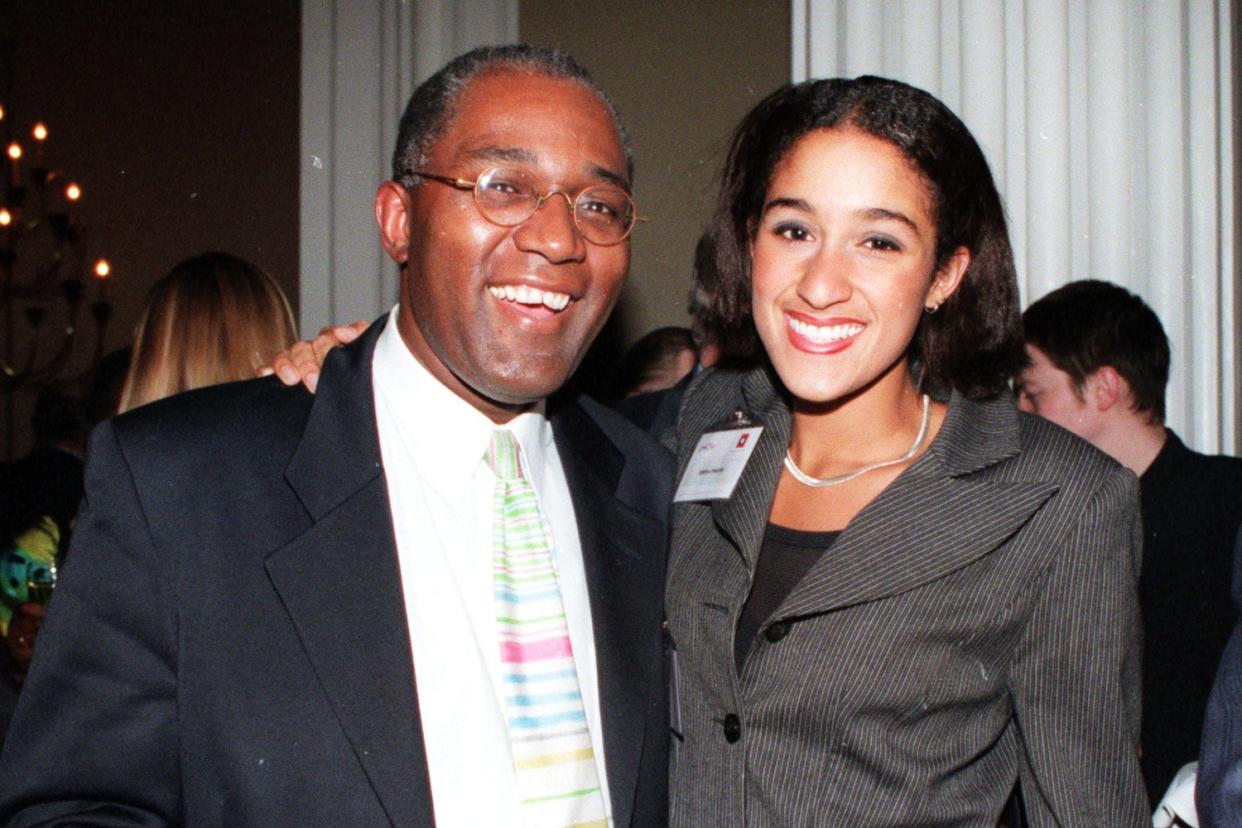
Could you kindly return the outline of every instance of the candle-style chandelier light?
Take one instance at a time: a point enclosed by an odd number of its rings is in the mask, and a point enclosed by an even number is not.
[[[113,271],[107,260],[88,257],[85,231],[76,214],[84,193],[82,187],[47,163],[49,129],[41,121],[21,128],[0,101],[0,132],[3,136],[5,173],[0,184],[0,369],[0,392],[5,408],[5,455],[12,457],[14,445],[14,394],[21,392],[35,393],[48,385],[76,382],[93,368],[102,354],[105,332],[112,311],[106,288]]]

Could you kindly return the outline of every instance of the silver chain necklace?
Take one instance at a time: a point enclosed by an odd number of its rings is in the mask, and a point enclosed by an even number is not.
[[[825,478],[815,478],[805,473],[799,468],[788,449],[783,463],[793,477],[806,486],[818,488],[842,484],[857,478],[866,473],[905,462],[915,456],[927,435],[930,421],[930,397],[925,393],[922,397],[922,418],[918,433],[913,443],[907,451],[895,459],[874,463],[841,475]]]

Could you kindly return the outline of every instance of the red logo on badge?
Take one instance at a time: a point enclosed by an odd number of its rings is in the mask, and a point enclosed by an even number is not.
[[[741,434],[736,445],[736,448],[743,448],[748,441],[750,434],[749,432],[745,432]]]

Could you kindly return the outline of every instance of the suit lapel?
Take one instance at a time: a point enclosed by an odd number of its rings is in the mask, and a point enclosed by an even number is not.
[[[716,525],[742,555],[749,570],[753,573],[790,438],[790,412],[784,400],[771,381],[765,368],[750,372],[742,382],[743,413],[761,424],[765,428],[730,498],[711,502],[712,514]]]
[[[1055,485],[1043,483],[979,483],[940,476],[928,468],[896,481],[853,519],[836,544],[812,568],[777,612],[784,618],[823,612],[895,595],[929,583],[969,564],[997,548],[1019,529],[1057,489]]]
[[[654,565],[652,550],[662,550],[666,540],[662,523],[619,500],[617,492],[625,462],[623,455],[579,405],[569,402],[554,414],[552,421],[558,453],[570,491],[579,532],[593,624],[604,748],[613,820],[618,827],[631,823],[640,761],[644,746],[644,724],[649,688],[663,681],[639,630],[658,630],[662,609],[663,567]]]
[[[315,522],[309,530],[268,557],[266,568],[360,763],[392,823],[400,825],[431,825],[433,820],[429,780],[421,730],[408,631],[386,486],[381,467],[375,429],[370,365],[374,344],[382,325],[377,323],[355,344],[331,353],[301,442],[285,475]]]
[[[1009,399],[980,404],[955,396],[941,431],[926,454],[856,516],[829,552],[810,570],[777,613],[783,618],[818,613],[899,594],[944,576],[993,551],[1018,530],[1057,489],[1057,485],[1041,481],[1004,483],[973,478],[974,474],[1020,451],[1017,414]]]

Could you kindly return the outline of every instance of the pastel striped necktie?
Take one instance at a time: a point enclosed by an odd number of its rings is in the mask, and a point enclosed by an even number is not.
[[[486,459],[496,476],[493,523],[494,582],[506,716],[522,810],[522,824],[539,828],[600,828],[607,826],[604,801],[585,713],[558,578],[552,555],[551,532],[539,508],[536,492],[522,471],[520,447],[511,431],[496,430]]]

